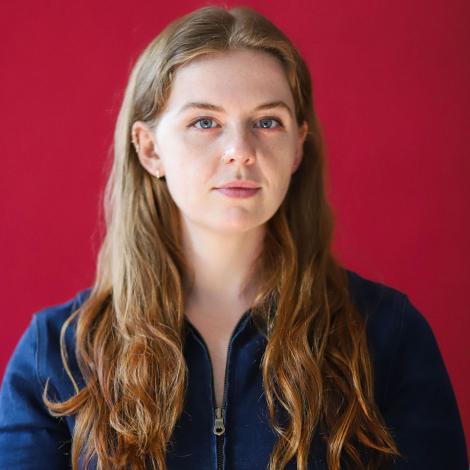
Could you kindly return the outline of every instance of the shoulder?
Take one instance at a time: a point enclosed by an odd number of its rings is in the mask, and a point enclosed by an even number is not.
[[[411,331],[416,332],[420,331],[426,335],[432,335],[432,329],[426,317],[416,307],[411,301],[407,293],[399,290],[387,284],[369,279],[351,270],[347,270],[350,294],[353,302],[366,320],[368,334],[371,340],[376,337],[382,344],[388,340],[396,344],[397,340],[401,339]]]
[[[47,456],[52,468],[64,468],[66,455],[57,453],[57,440],[68,441],[73,425],[73,417],[66,416],[68,427],[61,420],[51,416],[43,401],[43,391],[48,378],[48,399],[63,401],[75,394],[75,389],[63,365],[60,344],[61,329],[64,323],[88,295],[91,289],[84,289],[64,302],[46,307],[34,313],[28,326],[24,331],[15,348],[7,364],[0,389],[0,468],[17,468],[22,463],[29,467],[38,456]],[[81,378],[74,355],[74,333],[72,327],[65,336],[65,342],[71,373],[79,387]],[[32,444],[31,437],[34,433],[35,438]]]
[[[60,340],[62,327],[69,318],[83,303],[91,292],[91,287],[79,291],[74,295],[62,302],[44,307],[34,313],[28,330],[34,330],[36,346],[35,350],[37,374],[40,382],[44,384],[47,379],[51,378],[51,384],[61,398],[64,399],[74,393],[73,385],[67,376],[62,360]],[[65,330],[64,343],[71,371],[80,387],[82,380],[75,357],[75,331],[76,317]]]
[[[353,271],[347,269],[350,296],[353,302],[366,321],[368,336],[371,342],[377,342],[384,346],[391,346],[396,345],[397,341],[403,334],[405,329],[412,326],[424,329],[430,328],[428,322],[422,313],[417,310],[406,293],[382,282],[371,280]]]
[[[411,302],[407,294],[387,284],[369,279],[351,270],[347,270],[350,294],[354,304],[365,319],[368,345],[374,368],[375,376],[376,395],[379,402],[385,401],[387,395],[392,374],[399,363],[407,362],[411,364],[413,356],[413,348],[424,345],[431,351],[438,349],[437,342],[429,322],[425,317]],[[406,350],[407,355],[403,356]]]
[[[403,292],[387,284],[367,278],[351,270],[346,269],[349,285],[349,291],[352,299],[360,312],[368,319],[383,312],[388,312],[400,310],[406,300],[407,295]]]
[[[404,316],[406,306],[409,301],[408,296],[403,292],[387,284],[369,279],[353,271],[347,269],[350,297],[360,313],[365,319],[369,345],[373,354],[385,353],[395,348],[403,330],[405,317]],[[411,312],[410,315],[421,316],[419,312]],[[405,320],[410,321],[409,316]]]
[[[62,327],[65,322],[77,308],[79,308],[90,294],[91,288],[85,288],[62,302],[47,306],[33,313],[32,322],[35,322],[37,326],[39,339],[43,340],[52,339],[56,339],[60,333]]]
[[[347,270],[350,296],[353,302],[366,321],[367,334],[372,347],[376,349],[395,349],[404,338],[409,330],[420,330],[424,334],[432,333],[429,322],[410,300],[408,294],[384,283],[367,278],[351,270]]]
[[[391,431],[404,458],[398,465],[416,469],[468,468],[465,437],[455,393],[435,335],[428,321],[410,300],[407,294],[384,284],[366,279],[353,272],[349,272],[351,295],[359,309],[366,319],[367,338],[374,369],[375,397],[386,424]]]

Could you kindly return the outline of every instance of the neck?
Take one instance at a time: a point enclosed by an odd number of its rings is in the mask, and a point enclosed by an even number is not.
[[[264,233],[264,226],[260,226],[246,232],[231,235],[212,232],[203,228],[191,226],[189,230],[183,230],[183,244],[186,257],[194,273],[194,283],[191,288],[188,281],[185,285],[186,302],[192,304],[213,306],[233,303],[250,305],[256,293],[256,283],[254,267],[255,260],[262,248]]]

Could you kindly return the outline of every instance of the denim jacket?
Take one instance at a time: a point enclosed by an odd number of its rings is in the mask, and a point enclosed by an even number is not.
[[[354,302],[366,319],[368,343],[374,370],[374,390],[376,403],[404,458],[396,461],[393,469],[434,470],[468,470],[468,460],[464,433],[454,392],[434,334],[426,319],[412,304],[407,295],[391,287],[365,278],[348,270],[349,288]],[[227,356],[223,405],[219,410],[215,408],[212,369],[207,345],[198,330],[186,318],[184,352],[189,374],[184,410],[175,428],[167,458],[167,470],[202,469],[256,470],[266,468],[276,437],[268,424],[268,416],[259,366],[266,344],[266,337],[257,329],[248,310],[239,320],[230,339]],[[57,418],[50,415],[40,399],[46,379],[50,377],[48,397],[63,401],[75,393],[61,361],[59,337],[61,327],[68,316],[89,294],[90,288],[81,291],[64,303],[47,307],[34,314],[8,363],[0,392],[0,469],[50,470],[71,468],[71,438],[74,426],[74,417]],[[317,435],[310,446],[309,469],[327,470],[325,449]],[[72,372],[80,388],[84,383],[74,357],[74,329],[69,327],[65,338]],[[286,468],[296,469],[295,457]]]

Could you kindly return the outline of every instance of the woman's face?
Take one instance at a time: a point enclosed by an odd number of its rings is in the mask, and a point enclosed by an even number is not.
[[[154,153],[138,154],[141,162],[153,175],[158,170],[165,176],[169,191],[187,224],[196,224],[209,230],[227,233],[244,232],[260,226],[273,216],[285,197],[292,174],[300,164],[303,143],[307,129],[306,122],[300,127],[296,124],[293,98],[283,68],[276,58],[264,52],[245,49],[199,57],[176,71],[169,98],[156,127],[147,138],[153,145]],[[216,189],[232,180],[251,180],[260,188],[250,197],[240,198],[232,197]],[[144,127],[136,123],[133,130],[138,137]]]

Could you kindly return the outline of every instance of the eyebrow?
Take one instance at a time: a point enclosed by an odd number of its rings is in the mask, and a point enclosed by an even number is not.
[[[179,109],[178,114],[180,114],[184,111],[190,108],[203,109],[225,113],[225,109],[219,106],[205,102],[188,102]],[[291,117],[293,117],[293,113],[290,107],[283,101],[279,100],[262,104],[253,109],[256,111],[264,109],[282,108],[288,112]]]

